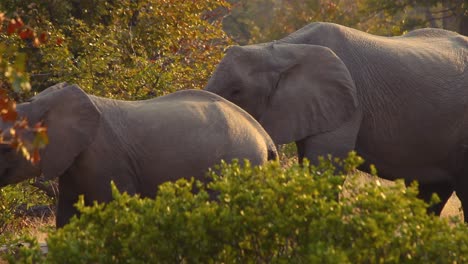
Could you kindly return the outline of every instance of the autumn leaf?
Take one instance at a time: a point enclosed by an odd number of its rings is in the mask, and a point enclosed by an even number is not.
[[[9,122],[13,122],[16,121],[18,114],[17,116],[16,107],[16,103],[8,98],[5,91],[1,89],[0,94],[0,115],[3,121]]]
[[[30,158],[30,162],[34,164],[37,164],[40,160],[40,156],[38,148],[37,150],[36,148],[33,152],[32,156]]]
[[[22,30],[18,33],[20,37],[20,38],[24,40],[27,39],[33,38],[34,34],[34,33],[31,29],[27,28]]]
[[[37,123],[34,128],[33,130],[36,134],[36,135],[33,142],[33,147],[36,148],[42,148],[46,146],[49,142],[47,132],[47,128],[42,125],[44,124],[40,123]]]
[[[9,122],[13,122],[17,119],[18,115],[16,111],[17,110],[11,109],[2,109],[0,112],[0,114],[3,120]]]
[[[33,45],[34,47],[38,48],[40,45],[41,44],[38,38],[34,38]]]
[[[42,32],[39,37],[39,41],[42,43],[45,43],[48,39],[48,33],[44,32]]]
[[[20,18],[16,19],[11,19],[8,25],[7,30],[7,34],[10,35],[16,32],[16,31],[24,26],[24,24]]]
[[[7,34],[10,35],[14,33],[17,27],[16,28],[17,24],[16,26],[16,21],[15,19],[11,19],[7,27]]]
[[[21,18],[17,18],[17,20],[16,18],[17,28],[20,28],[24,26],[24,24]]]
[[[19,147],[19,149],[24,158],[26,158],[26,159],[31,161],[31,155],[27,148],[22,144],[20,144]]]

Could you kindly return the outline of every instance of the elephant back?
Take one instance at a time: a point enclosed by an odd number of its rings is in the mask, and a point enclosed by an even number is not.
[[[229,127],[242,127],[249,126],[254,129],[257,134],[262,138],[263,138],[268,150],[268,159],[272,160],[277,159],[278,155],[276,145],[269,135],[257,120],[254,119],[251,115],[241,108],[233,103],[218,95],[208,91],[202,90],[189,89],[176,92],[159,98],[161,101],[168,102],[174,101],[176,103],[187,102],[207,104],[217,108],[219,112],[223,112],[228,123],[233,122],[227,125]]]

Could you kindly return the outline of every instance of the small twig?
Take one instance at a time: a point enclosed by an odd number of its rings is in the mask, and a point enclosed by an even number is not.
[[[46,217],[50,216],[54,214],[54,211],[50,206],[46,205],[40,205],[32,206],[28,208],[26,204],[21,204],[15,211],[15,215],[17,216],[42,217]]]
[[[38,73],[36,74],[32,74],[29,76],[34,77],[45,77],[50,76],[53,74],[51,73]]]
[[[438,20],[442,20],[444,19],[453,17],[455,15],[446,15],[448,16],[437,17],[433,17],[428,19],[428,21]]]
[[[441,13],[445,13],[450,11],[454,12],[452,11],[456,10],[457,6],[455,6],[445,9],[436,11],[432,11],[430,12],[434,14]]]

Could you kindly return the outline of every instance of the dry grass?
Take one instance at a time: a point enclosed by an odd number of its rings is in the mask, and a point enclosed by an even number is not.
[[[48,216],[39,217],[35,216],[33,217],[29,216],[20,218],[18,222],[15,226],[9,227],[15,230],[22,230],[26,234],[30,236],[35,237],[39,243],[45,245],[45,241],[47,237],[47,235],[50,230],[55,228],[55,215]],[[5,260],[0,258],[0,264],[9,263]],[[10,230],[6,230],[7,232]]]
[[[47,238],[47,234],[50,230],[55,228],[55,214],[50,216],[36,217],[27,216],[25,217],[21,217],[15,226],[10,228],[12,228],[15,230],[22,230],[26,234],[37,238],[39,243],[45,242],[46,238]]]
[[[35,237],[37,238],[39,242],[45,242],[46,238],[47,238],[47,234],[50,230],[55,228],[55,215],[47,217],[24,220],[27,222],[28,227],[27,229],[30,235]]]

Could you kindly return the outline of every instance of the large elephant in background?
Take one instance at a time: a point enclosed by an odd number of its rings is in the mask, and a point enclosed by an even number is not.
[[[48,129],[49,143],[41,152],[41,160],[39,165],[32,165],[7,145],[0,145],[0,186],[18,182],[27,178],[37,177],[42,172],[47,179],[59,177],[59,192],[56,222],[58,227],[64,226],[77,211],[73,206],[79,195],[84,194],[87,205],[93,201],[108,202],[111,198],[110,180],[113,180],[120,191],[125,191],[131,194],[139,193],[144,197],[151,197],[156,194],[157,186],[163,182],[191,176],[203,181],[207,169],[223,160],[228,161],[235,159],[249,159],[252,164],[261,164],[277,156],[275,145],[263,128],[245,111],[219,96],[206,91],[194,90],[186,90],[149,100],[131,102],[114,100],[88,95],[77,86],[63,83],[48,88],[30,100],[17,106],[19,114],[26,117],[32,125],[43,119]],[[1,131],[7,131],[7,123],[0,123]]]
[[[317,155],[331,154],[342,157],[351,150],[356,150],[367,162],[362,169],[367,170],[369,164],[375,164],[380,176],[389,179],[403,178],[408,182],[418,179],[421,197],[428,201],[433,191],[438,194],[443,202],[431,209],[439,214],[452,192],[456,190],[464,208],[468,208],[468,38],[454,32],[438,29],[420,29],[398,37],[385,37],[373,35],[332,23],[313,23],[280,40],[269,43],[230,47],[204,89],[218,94],[240,106],[259,121],[277,144],[296,142],[299,158],[305,157],[315,162]]]

